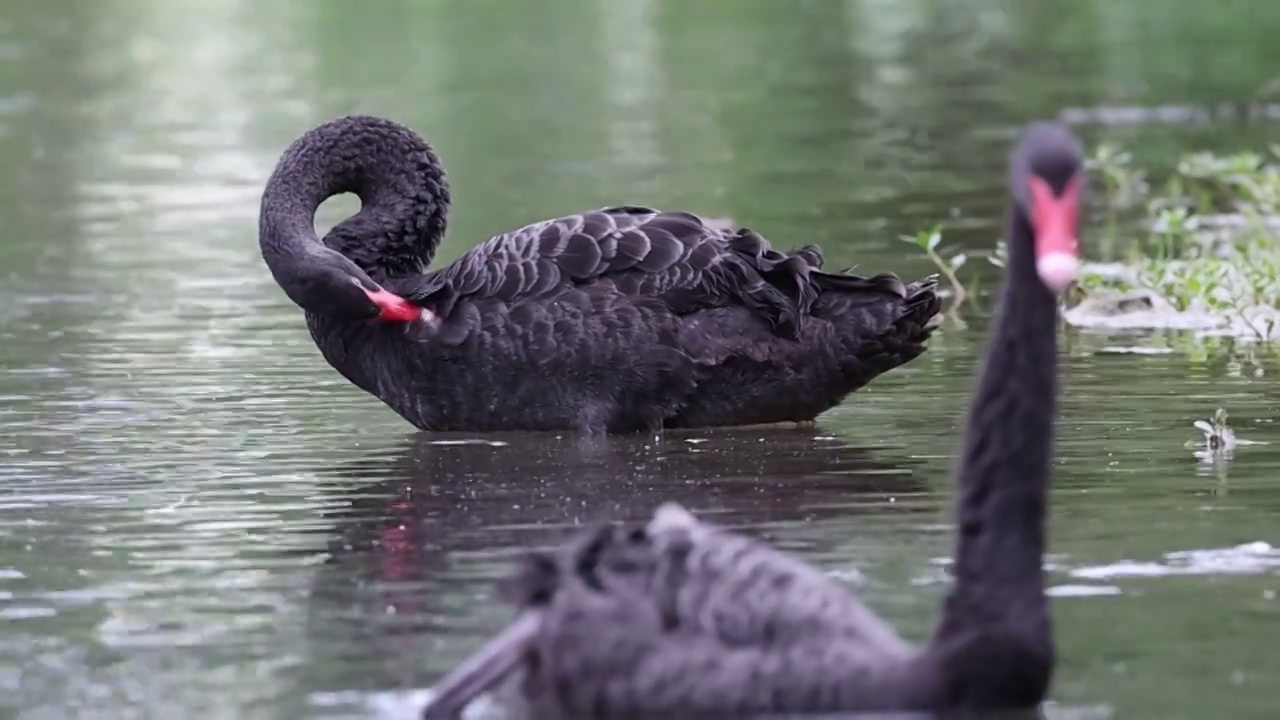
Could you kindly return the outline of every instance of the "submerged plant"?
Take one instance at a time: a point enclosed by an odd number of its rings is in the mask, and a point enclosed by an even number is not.
[[[1227,491],[1226,480],[1226,467],[1233,459],[1237,446],[1270,444],[1265,441],[1255,441],[1237,437],[1235,430],[1227,424],[1227,411],[1219,407],[1209,419],[1196,420],[1191,425],[1202,433],[1202,439],[1198,441],[1188,441],[1184,446],[1193,449],[1193,454],[1201,463],[1203,468],[1212,473],[1218,479],[1218,485],[1215,489],[1215,494],[1225,495]]]
[[[1211,475],[1217,480],[1213,491],[1215,495],[1224,496],[1228,494],[1227,467],[1233,459],[1234,450],[1237,443],[1234,430],[1227,425],[1227,412],[1220,407],[1209,420],[1195,420],[1192,425],[1204,435],[1202,441],[1187,441],[1186,446],[1193,449],[1193,455],[1199,460],[1200,472]]]
[[[1218,408],[1209,420],[1196,420],[1192,425],[1204,434],[1204,446],[1210,450],[1226,452],[1234,449],[1237,443],[1235,432],[1227,423],[1227,412],[1222,408]]]
[[[959,306],[968,296],[965,286],[958,278],[957,273],[967,263],[968,255],[962,251],[957,251],[945,258],[939,253],[938,249],[943,239],[941,225],[936,225],[930,229],[921,231],[913,236],[907,235],[899,236],[902,241],[913,244],[921,249],[948,281],[953,293],[953,297],[948,313],[955,317]]]

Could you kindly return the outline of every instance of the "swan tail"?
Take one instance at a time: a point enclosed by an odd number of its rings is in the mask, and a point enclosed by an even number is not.
[[[854,391],[880,375],[920,356],[927,348],[927,342],[941,322],[941,300],[938,295],[938,275],[931,275],[907,284],[896,274],[858,275],[849,270],[838,272],[823,271],[824,257],[817,246],[806,246],[786,253],[772,249],[764,238],[749,229],[738,229],[729,241],[739,261],[749,268],[734,282],[747,304],[770,320],[776,334],[811,345],[816,342],[837,353],[842,378],[832,390],[839,397]],[[835,327],[834,343],[826,343],[806,335],[806,327],[816,318],[828,321]]]
[[[923,343],[942,322],[942,302],[938,293],[939,275],[933,274],[907,285],[900,322],[909,323],[913,336],[918,337],[917,342]]]
[[[938,275],[931,275],[907,285],[905,295],[897,317],[889,346],[895,351],[904,363],[925,352],[927,342],[942,322],[942,301],[937,292],[938,284]]]
[[[874,348],[895,359],[894,366],[913,359],[925,351],[927,342],[941,322],[942,303],[938,293],[938,275],[931,275],[910,283],[904,283],[896,274],[884,273],[868,277],[845,273],[814,273],[815,284],[822,290],[824,304],[818,311],[843,330],[848,343],[861,354]]]
[[[820,248],[811,244],[786,252],[774,250],[760,234],[742,227],[728,240],[738,259],[744,263],[743,272],[738,285],[745,300],[769,318],[776,332],[785,337],[799,340],[822,295],[832,293],[843,296],[841,303],[847,308],[890,303],[899,305],[903,311],[897,319],[902,325],[897,334],[909,338],[909,342],[922,346],[939,321],[940,305],[937,295],[938,277],[933,275],[906,285],[898,276],[889,273],[867,276],[853,274],[851,269],[844,272],[829,272],[822,270],[825,260]],[[765,283],[752,282],[751,275],[758,275]]]

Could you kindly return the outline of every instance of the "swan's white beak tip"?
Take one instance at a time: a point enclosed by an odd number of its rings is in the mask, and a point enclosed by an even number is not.
[[[1080,266],[1080,261],[1074,254],[1062,251],[1048,253],[1039,257],[1036,264],[1037,273],[1046,286],[1056,293],[1062,292],[1077,276]]]

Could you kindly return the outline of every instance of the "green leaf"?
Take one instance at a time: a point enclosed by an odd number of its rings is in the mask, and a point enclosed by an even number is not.
[[[942,239],[941,233],[935,229],[928,234],[927,241],[927,249],[932,252],[938,246]]]

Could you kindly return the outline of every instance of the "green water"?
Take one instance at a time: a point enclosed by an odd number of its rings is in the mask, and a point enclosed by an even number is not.
[[[1022,121],[1071,109],[1085,138],[1121,140],[1156,167],[1188,148],[1258,148],[1280,138],[1280,123],[1232,116],[1280,70],[1280,3],[1249,1],[774,0],[432,1],[70,0],[0,5],[0,418],[0,716],[20,718],[304,718],[410,717],[409,690],[425,687],[506,618],[488,592],[516,546],[550,540],[572,522],[643,515],[666,498],[762,534],[849,580],[912,638],[926,635],[941,592],[949,541],[948,470],[985,321],[946,326],[924,357],[876,382],[806,432],[741,431],[608,440],[508,436],[450,445],[422,436],[327,368],[256,253],[257,196],[280,150],[306,127],[353,110],[392,116],[428,134],[446,163],[456,193],[445,260],[494,233],[551,215],[613,203],[649,203],[736,218],[785,246],[820,243],[833,264],[919,275],[930,268],[894,237],[945,220],[950,243],[985,250],[999,232],[1003,164],[1011,133]],[[1054,607],[1061,659],[1051,712],[1059,718],[1272,718],[1280,667],[1280,553],[1252,543],[1280,544],[1280,448],[1272,367],[1238,366],[1225,349],[1138,355],[1101,352],[1150,340],[1069,334],[1052,527]],[[1204,464],[1185,447],[1192,420],[1225,405],[1242,437],[1274,444],[1240,447],[1230,463]],[[327,224],[356,206],[344,197],[323,208]]]

